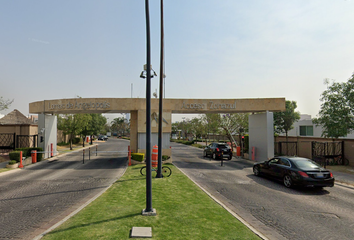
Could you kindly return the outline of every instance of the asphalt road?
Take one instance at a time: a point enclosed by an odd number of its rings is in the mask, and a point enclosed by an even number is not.
[[[86,149],[86,159],[83,165],[82,151],[59,157],[57,160],[49,161],[45,161],[32,165],[26,167],[22,170],[17,170],[10,173],[0,175],[0,239],[32,239],[74,211],[92,198],[103,191],[119,178],[124,172],[127,165],[127,153],[119,153],[99,152],[97,157],[93,153],[88,161],[88,154]],[[126,151],[130,141],[112,138],[105,142],[99,143],[98,147],[98,151]]]
[[[278,239],[301,240],[305,239],[322,240],[354,239],[354,189],[337,185],[332,188],[326,188],[318,190],[310,188],[304,188],[288,189],[279,182],[266,178],[254,176],[252,170],[253,164],[249,161],[234,158],[230,161],[224,161],[224,166],[221,166],[221,162],[202,157],[203,150],[171,142],[173,163],[197,183],[265,236],[270,239]]]

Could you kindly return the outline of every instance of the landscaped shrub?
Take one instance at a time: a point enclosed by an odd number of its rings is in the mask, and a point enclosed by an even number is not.
[[[247,153],[248,153],[249,149],[249,137],[250,136],[246,135],[244,137],[244,152]]]
[[[12,160],[8,162],[9,165],[13,165],[17,163],[17,161],[16,160]]]
[[[14,150],[19,152],[22,151],[23,158],[24,157],[26,157],[31,156],[31,152],[28,150],[31,148],[17,148]]]
[[[65,142],[61,142],[56,144],[59,146],[65,146],[70,144]]]
[[[37,158],[37,162],[41,161],[43,157],[43,153],[38,153],[39,152],[43,152],[43,149],[39,147],[35,148],[29,148],[30,155],[32,151],[37,151]]]
[[[187,145],[191,145],[195,142],[193,141],[181,140],[177,140],[174,142],[181,143]]]
[[[81,139],[78,137],[76,137],[72,139],[72,143],[74,144],[78,144],[79,143]]]
[[[9,155],[10,160],[15,160],[16,162],[20,162],[20,152],[18,151],[12,151],[14,152],[10,152]]]
[[[43,150],[44,149],[37,147],[38,148],[33,148],[34,147],[30,148],[18,148],[17,147],[16,152],[18,152],[22,151],[23,157],[31,157],[31,155],[32,151],[36,150],[38,152],[42,152]],[[37,161],[41,161],[43,157],[43,153],[37,153]],[[14,160],[16,160],[15,158]],[[18,158],[19,160],[19,157]]]
[[[131,156],[132,159],[138,161],[142,162],[144,160],[145,154],[143,153],[132,153]]]

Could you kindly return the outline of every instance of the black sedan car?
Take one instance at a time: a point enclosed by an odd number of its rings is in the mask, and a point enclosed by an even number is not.
[[[210,144],[204,149],[203,156],[205,157],[210,156],[214,159],[221,159],[226,158],[230,160],[232,159],[232,151],[229,145],[224,143],[218,143],[214,142]]]
[[[275,157],[267,161],[259,163],[254,164],[253,169],[253,173],[257,176],[262,175],[266,175],[283,181],[283,184],[288,188],[296,185],[308,187],[334,187],[334,178],[332,173],[326,169],[322,167],[315,162],[311,160],[306,158],[296,157],[288,157],[282,156],[280,157]]]
[[[107,141],[108,139],[109,138],[105,135],[100,135],[98,138],[98,140]]]

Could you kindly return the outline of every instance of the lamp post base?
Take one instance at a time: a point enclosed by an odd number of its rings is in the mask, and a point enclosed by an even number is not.
[[[152,211],[147,212],[146,209],[143,209],[142,211],[142,215],[145,216],[156,216],[157,214],[156,209],[152,209]]]

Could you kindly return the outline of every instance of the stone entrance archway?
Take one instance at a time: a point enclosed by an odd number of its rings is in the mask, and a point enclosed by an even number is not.
[[[258,150],[257,158],[268,158],[274,156],[273,125],[273,121],[272,112],[281,111],[285,111],[285,98],[259,98],[255,99],[164,99],[163,120],[163,129],[162,154],[171,156],[170,140],[172,113],[192,113],[196,114],[211,113],[239,113],[243,112],[262,113],[250,116],[250,146],[254,147]],[[132,151],[145,153],[146,141],[146,108],[145,99],[135,98],[75,98],[73,99],[65,99],[47,100],[35,102],[29,104],[29,112],[33,114],[39,114],[39,135],[45,139],[39,146],[46,150],[52,144],[56,147],[56,126],[57,122],[56,118],[53,114],[95,113],[131,113],[130,143]],[[151,140],[152,145],[157,144],[158,128],[158,109],[159,103],[158,99],[151,99],[151,111],[152,115],[151,122],[152,133]]]

